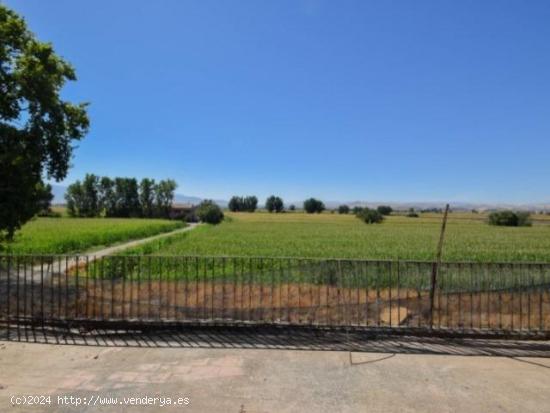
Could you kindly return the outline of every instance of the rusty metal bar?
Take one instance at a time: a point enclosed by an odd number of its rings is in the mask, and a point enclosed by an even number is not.
[[[442,252],[445,232],[447,221],[448,214],[449,210],[449,204],[447,204],[445,210],[442,223],[439,241],[437,249],[436,258],[432,268],[431,282],[430,293],[430,299],[429,324],[430,328],[433,328],[433,321],[434,299],[435,290],[437,285],[437,280],[438,268],[441,262]],[[448,295],[446,298],[448,299]]]

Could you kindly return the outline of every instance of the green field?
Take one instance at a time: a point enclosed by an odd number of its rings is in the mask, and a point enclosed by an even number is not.
[[[184,226],[183,222],[153,219],[92,218],[37,218],[24,225],[22,229],[16,233],[15,242],[8,244],[1,244],[3,253],[26,254],[57,254],[79,252],[128,240],[142,238],[173,230]]]
[[[227,221],[217,226],[203,225],[191,231],[133,249],[128,253],[139,254],[171,255],[244,256],[346,258],[421,260],[430,260],[434,258],[441,224],[442,214],[424,214],[419,218],[409,218],[402,216],[391,216],[384,223],[376,225],[366,225],[352,215],[325,214],[311,215],[301,213],[271,214],[257,212],[252,214],[242,213],[227,213]],[[489,226],[483,214],[451,213],[445,241],[443,259],[449,261],[505,262],[534,261],[550,262],[550,227],[548,217],[538,217],[533,226],[516,228]]]

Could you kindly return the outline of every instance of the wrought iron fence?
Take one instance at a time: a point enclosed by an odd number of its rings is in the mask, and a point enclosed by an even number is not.
[[[70,256],[0,256],[0,319],[8,328],[8,334],[17,334],[19,326],[25,323],[41,324],[130,322],[142,325],[150,323],[248,323],[337,327],[374,327],[397,331],[401,329],[415,329],[428,332],[449,331],[457,332],[478,331],[533,333],[550,336],[550,264],[457,263],[285,258],[161,256],[110,256],[102,258]]]

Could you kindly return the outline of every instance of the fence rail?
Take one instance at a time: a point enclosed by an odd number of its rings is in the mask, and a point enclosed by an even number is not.
[[[404,328],[430,332],[451,331],[458,333],[469,331],[513,332],[550,336],[550,264],[540,263],[438,263],[437,282],[433,285],[434,262],[279,258],[220,257],[112,256],[99,258],[72,256],[0,256],[0,321],[8,327],[8,334],[17,334],[18,327],[25,323],[39,324],[132,322],[137,324],[162,323],[181,324],[193,322],[281,324],[333,327],[376,327],[397,331]],[[429,293],[433,292],[433,306]]]

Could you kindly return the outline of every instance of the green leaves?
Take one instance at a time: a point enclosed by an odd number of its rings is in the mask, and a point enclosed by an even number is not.
[[[320,213],[324,211],[325,210],[325,206],[323,202],[314,198],[312,198],[305,200],[303,206],[304,210],[308,213]]]
[[[24,20],[5,6],[0,5],[0,143],[3,150],[0,159],[0,211],[0,233],[12,238],[14,231],[39,211],[43,194],[40,190],[43,176],[59,181],[66,177],[72,154],[72,142],[80,139],[88,132],[89,124],[85,103],[71,103],[62,99],[60,93],[66,82],[76,80],[75,70],[68,62],[56,55],[52,44],[39,42],[26,27]]]
[[[269,197],[268,197],[265,204],[265,207],[268,212],[274,212],[278,213],[283,212],[284,208],[284,204],[282,199],[279,197],[273,195]]]

